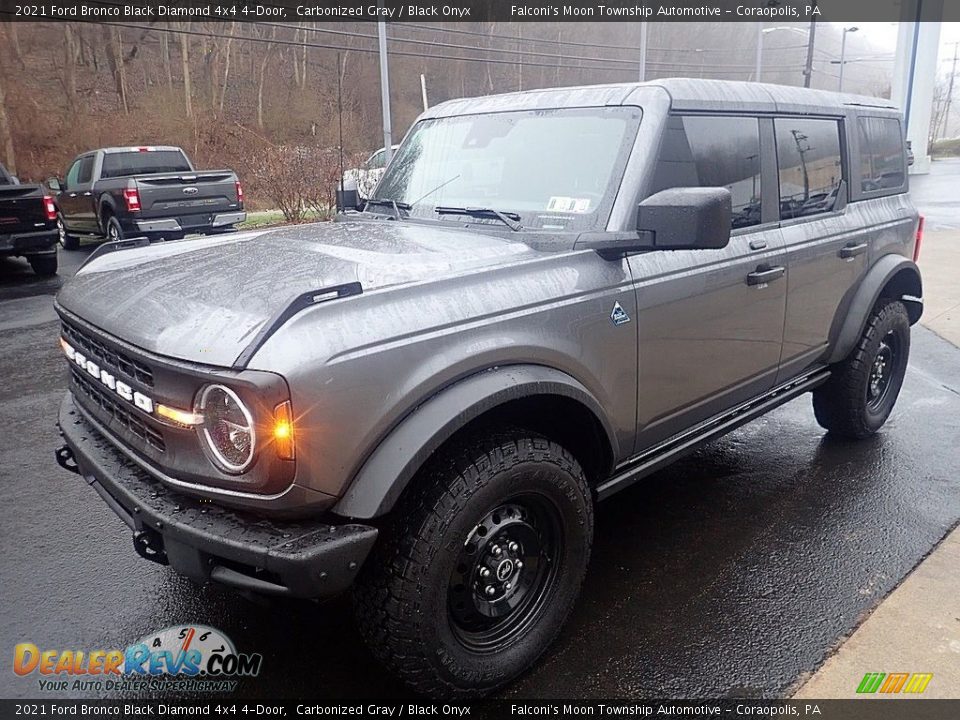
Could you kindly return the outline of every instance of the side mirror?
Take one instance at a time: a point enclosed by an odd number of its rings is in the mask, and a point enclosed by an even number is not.
[[[653,248],[667,250],[694,249],[722,249],[729,243],[732,217],[732,200],[730,191],[722,187],[704,187],[700,188],[677,188],[664,190],[645,199],[639,204],[637,216],[637,229],[641,234],[650,233],[653,237]]]
[[[55,192],[61,192],[62,190],[60,180],[56,177],[51,177],[46,180],[46,184],[49,189]]]

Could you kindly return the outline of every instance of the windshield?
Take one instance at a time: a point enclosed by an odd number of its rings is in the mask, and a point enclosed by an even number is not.
[[[374,194],[410,208],[410,216],[440,219],[434,208],[488,208],[519,215],[523,227],[560,230],[584,230],[604,225],[640,121],[639,108],[589,108],[499,113],[432,119],[418,123],[400,148]],[[493,222],[497,220],[472,219],[478,222]]]

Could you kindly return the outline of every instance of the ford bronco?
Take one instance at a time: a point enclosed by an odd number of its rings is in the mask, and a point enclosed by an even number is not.
[[[894,406],[907,366],[911,327],[922,313],[918,215],[910,201],[900,114],[885,100],[768,85],[701,80],[663,80],[648,83],[545,90],[448,102],[429,109],[415,122],[362,212],[343,212],[336,222],[124,249],[107,244],[60,292],[56,301],[71,384],[58,416],[65,443],[56,453],[60,464],[80,474],[131,529],[136,552],[201,582],[215,581],[248,593],[321,599],[352,587],[359,627],[378,657],[420,693],[464,697],[490,692],[528,669],[559,633],[575,604],[590,556],[595,503],[631,485],[687,452],[809,391],[818,423],[838,437],[864,438],[880,430]]]

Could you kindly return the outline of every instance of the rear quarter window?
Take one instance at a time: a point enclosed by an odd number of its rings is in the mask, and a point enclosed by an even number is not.
[[[883,195],[901,190],[905,184],[906,172],[904,160],[904,148],[899,120],[895,118],[869,117],[859,117],[858,122],[859,148],[860,153],[858,169],[861,192],[874,194],[881,190]]]

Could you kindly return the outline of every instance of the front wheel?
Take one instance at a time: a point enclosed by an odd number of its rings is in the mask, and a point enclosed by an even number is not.
[[[880,302],[871,314],[861,338],[848,357],[834,367],[830,379],[813,392],[813,406],[818,423],[833,434],[854,439],[863,439],[875,433],[886,421],[894,406],[903,382],[908,362],[910,345],[910,325],[907,311],[902,302],[895,300]]]
[[[451,447],[432,461],[430,468],[414,481],[418,485],[399,503],[373,557],[367,563],[354,591],[359,628],[376,656],[417,691],[428,696],[478,697],[513,679],[529,668],[552,642],[568,618],[579,592],[589,559],[593,532],[592,498],[581,467],[568,451],[545,437],[524,432],[483,437]]]

